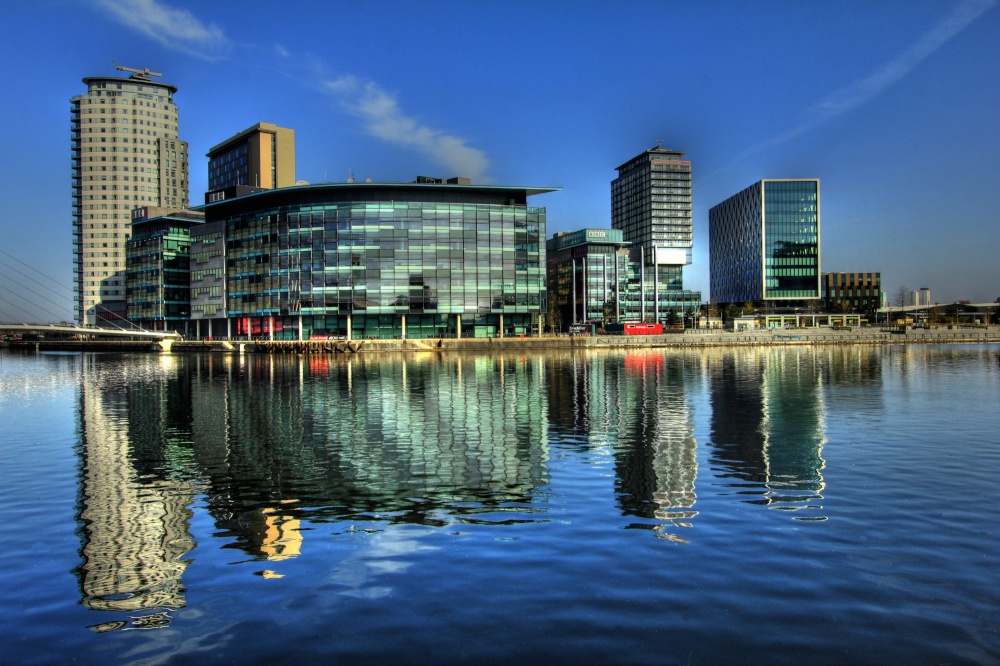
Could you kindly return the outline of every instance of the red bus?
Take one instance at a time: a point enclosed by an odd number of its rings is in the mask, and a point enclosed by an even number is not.
[[[615,335],[663,335],[663,326],[659,323],[652,324],[638,323],[625,323],[623,324],[609,324],[605,325],[605,333]]]

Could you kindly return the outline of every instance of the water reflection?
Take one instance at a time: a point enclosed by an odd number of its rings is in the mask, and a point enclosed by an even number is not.
[[[373,572],[401,571],[407,564],[393,555],[428,548],[419,539],[437,529],[459,525],[510,526],[547,520],[553,446],[572,452],[572,464],[587,465],[605,459],[614,476],[615,503],[628,528],[648,529],[657,537],[685,543],[698,518],[696,485],[699,475],[750,503],[795,512],[795,518],[822,519],[826,403],[860,381],[881,382],[879,358],[857,350],[803,348],[565,353],[484,356],[455,354],[377,355],[305,357],[212,355],[114,358],[83,356],[80,389],[82,563],[78,571],[85,606],[130,615],[98,626],[98,631],[167,626],[171,611],[186,605],[182,580],[193,544],[189,526],[195,505],[210,518],[216,539],[245,559],[265,564],[254,573],[268,578],[285,575],[271,564],[309,555],[310,549],[310,526],[334,523],[333,535],[349,533],[355,524],[377,524],[371,544],[384,543],[386,556],[373,550],[339,565],[336,584],[351,595],[372,595]],[[699,453],[698,420],[711,436]]]
[[[80,410],[81,502],[78,516],[82,524],[83,543],[78,576],[85,606],[97,610],[125,612],[160,610],[154,623],[137,616],[130,621],[95,627],[100,631],[131,627],[165,626],[170,618],[163,610],[184,607],[185,599],[181,578],[187,564],[183,556],[194,547],[188,528],[194,494],[184,462],[185,454],[169,435],[176,413],[163,407],[172,395],[184,391],[184,383],[175,377],[162,381],[129,376],[127,367],[102,365],[92,356],[81,356]]]
[[[256,556],[276,542],[252,537],[287,521],[307,515],[311,522],[369,519],[440,527],[456,520],[475,520],[513,505],[530,505],[530,491],[547,482],[547,441],[538,361],[473,357],[446,358],[430,355],[423,357],[355,358],[318,364],[299,359],[271,359],[256,357],[235,360],[218,371],[203,364],[218,362],[212,358],[195,361],[193,382],[203,391],[220,391],[226,409],[212,411],[225,419],[212,431],[226,430],[223,448],[217,435],[192,433],[195,456],[210,483],[209,509],[220,526],[229,529],[247,551]]]
[[[700,383],[700,355],[666,354],[654,349],[628,353],[589,353],[568,361],[562,358],[552,359],[549,375],[550,404],[560,407],[549,412],[551,421],[591,447],[611,447],[616,479],[616,497],[622,514],[655,521],[633,523],[631,527],[653,529],[657,536],[679,540],[672,527],[690,527],[690,519],[695,516],[696,440],[694,436],[694,415],[688,396]]]
[[[537,358],[426,355],[421,357],[322,359],[210,356],[165,358],[157,366],[134,359],[104,363],[89,356],[82,380],[81,424],[84,483],[79,517],[85,524],[81,582],[88,607],[121,611],[184,606],[180,579],[191,542],[186,528],[196,487],[204,490],[205,504],[222,537],[254,559],[277,561],[301,554],[305,546],[300,522],[370,520],[441,527],[455,522],[511,523],[540,510],[532,505],[531,492],[548,482],[545,392],[541,390],[542,365]]]
[[[819,514],[824,486],[822,448],[825,443],[824,404],[821,376],[822,356],[830,352],[810,347],[785,349],[731,349],[712,354],[710,359],[712,416],[711,422],[712,452],[711,459],[718,478],[749,502],[764,504],[781,510],[810,510],[813,514],[796,518],[823,519]]]

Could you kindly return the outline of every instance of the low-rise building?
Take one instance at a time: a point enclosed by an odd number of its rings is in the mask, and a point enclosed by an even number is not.
[[[645,259],[645,248],[624,242],[622,229],[587,228],[571,232],[558,233],[547,241],[547,283],[549,298],[548,327],[554,331],[568,331],[575,325],[602,325],[608,323],[641,322],[664,322],[672,312],[677,318],[697,316],[701,303],[701,292],[681,289],[680,272],[671,273],[676,280],[660,280],[662,271],[656,270]]]
[[[148,330],[174,330],[183,334],[189,334],[190,308],[190,283],[189,264],[190,228],[204,223],[204,214],[196,211],[171,209],[156,207],[144,207],[133,210],[131,236],[126,243],[125,284],[128,322]]]
[[[229,333],[226,310],[226,252],[225,225],[220,220],[195,226],[190,229],[190,311],[195,336],[199,338],[218,337],[228,337]]]
[[[366,338],[493,337],[536,333],[546,306],[545,267],[545,209],[528,205],[529,197],[557,189],[548,188],[468,184],[463,178],[442,182],[427,178],[411,183],[340,183],[297,186],[252,192],[224,190],[210,193],[203,209],[208,225],[198,231],[211,234],[209,225],[220,225],[225,243],[224,289],[227,336],[293,340],[327,336]],[[218,319],[216,302],[205,302],[200,319]],[[217,266],[203,269],[213,273],[200,274],[202,263],[192,268],[201,279],[217,278]],[[216,336],[222,327],[218,321],[208,324]],[[213,288],[215,282],[192,287],[197,290]],[[198,295],[215,298],[212,291]],[[217,258],[205,254],[206,262]]]
[[[881,274],[877,272],[857,273],[837,272],[822,273],[822,298],[825,309],[830,312],[857,313],[867,313],[876,311],[882,305],[882,295]]]

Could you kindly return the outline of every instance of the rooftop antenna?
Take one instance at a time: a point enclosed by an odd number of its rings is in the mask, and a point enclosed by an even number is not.
[[[661,145],[663,142],[663,140],[662,139],[658,139],[656,143],[655,149],[657,150],[661,149]]]
[[[133,75],[129,78],[147,81],[151,81],[151,76],[162,77],[162,73],[153,72],[148,68],[142,69],[142,70],[119,65],[112,60],[112,64],[115,69],[121,71],[129,72]]]
[[[347,182],[350,183],[354,183],[354,174],[353,169],[349,169],[349,176]]]

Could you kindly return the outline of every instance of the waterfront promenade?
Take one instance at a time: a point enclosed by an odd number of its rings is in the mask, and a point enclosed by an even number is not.
[[[157,343],[134,341],[62,341],[10,342],[11,347],[41,351],[169,351],[173,353],[196,352],[293,354],[391,352],[428,352],[495,351],[559,349],[642,348],[686,348],[752,346],[832,345],[855,344],[877,345],[888,344],[967,344],[1000,343],[1000,325],[982,328],[952,328],[889,330],[874,327],[843,330],[827,328],[758,330],[737,332],[694,330],[657,336],[631,336],[605,335],[486,338],[448,338],[411,340],[407,339],[276,341],[179,341],[170,343],[165,350]]]

